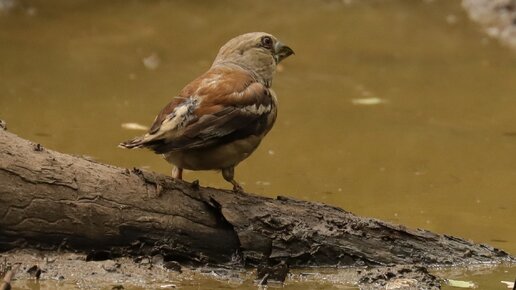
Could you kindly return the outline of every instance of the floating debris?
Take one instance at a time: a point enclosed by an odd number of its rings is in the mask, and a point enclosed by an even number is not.
[[[161,62],[161,60],[159,56],[155,53],[152,53],[152,54],[146,57],[144,57],[142,61],[145,67],[150,70],[156,70],[159,66]]]
[[[121,126],[123,129],[132,130],[138,130],[145,131],[149,129],[147,126],[142,125],[138,123],[133,123],[129,122],[131,123],[125,123],[121,124]]]
[[[446,22],[451,25],[456,24],[458,21],[458,17],[456,15],[452,14],[446,16]]]
[[[271,184],[271,182],[265,181],[256,181],[255,184],[259,186],[261,185],[262,186],[270,186]]]
[[[506,284],[507,288],[512,289],[516,288],[515,287],[515,282],[503,281],[501,281],[501,283]]]
[[[419,282],[415,279],[404,278],[400,278],[392,281],[388,281],[385,286],[385,289],[401,289],[409,287],[415,288]]]
[[[370,97],[372,98],[363,98],[353,99],[351,100],[352,104],[357,105],[376,105],[388,102],[386,100],[374,97]]]
[[[476,286],[473,282],[467,281],[454,280],[450,279],[445,279],[446,284],[452,287],[463,288],[476,288]]]

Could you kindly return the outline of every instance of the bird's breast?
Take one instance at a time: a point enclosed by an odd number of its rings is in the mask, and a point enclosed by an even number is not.
[[[192,170],[219,170],[225,168],[233,167],[251,155],[251,154],[258,146],[262,138],[259,136],[252,135],[245,138],[239,139],[234,141],[209,148],[206,148],[195,150],[175,151],[164,154],[165,159],[169,162],[181,168]]]

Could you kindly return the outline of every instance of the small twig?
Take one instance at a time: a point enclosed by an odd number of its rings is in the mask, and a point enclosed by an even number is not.
[[[10,290],[11,288],[11,281],[13,278],[20,265],[19,263],[18,265],[17,265],[5,274],[3,281],[0,287],[0,290]]]
[[[258,286],[263,286],[267,285],[267,280],[269,276],[268,272],[267,274],[264,275],[264,276],[258,284]]]

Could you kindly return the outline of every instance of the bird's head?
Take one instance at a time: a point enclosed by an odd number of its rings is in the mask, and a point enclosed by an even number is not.
[[[277,38],[270,34],[262,32],[254,32],[237,36],[226,43],[220,50],[212,66],[228,64],[237,65],[252,72],[266,84],[270,84],[277,64],[294,53],[291,48],[281,43]]]

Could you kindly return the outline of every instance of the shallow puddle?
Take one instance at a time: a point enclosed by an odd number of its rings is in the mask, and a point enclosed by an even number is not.
[[[284,62],[273,83],[280,102],[278,122],[255,154],[237,168],[237,178],[247,190],[269,196],[284,195],[336,205],[356,213],[487,243],[516,255],[516,212],[513,208],[516,203],[516,53],[487,37],[478,26],[468,20],[458,1],[444,0],[339,1],[333,0],[234,1],[42,1],[1,1],[14,3],[14,7],[0,5],[0,117],[6,120],[10,131],[59,151],[90,156],[100,161],[127,167],[141,167],[164,173],[170,173],[170,166],[159,157],[145,151],[128,151],[115,148],[118,143],[141,132],[122,128],[123,123],[150,124],[155,115],[182,86],[208,68],[219,47],[232,36],[249,31],[269,31],[296,50],[296,55]],[[503,289],[500,280],[514,281],[516,271],[500,268],[477,272],[454,272],[454,277],[475,280],[486,289]],[[200,179],[202,185],[229,188],[220,175],[212,172],[186,172],[186,180]],[[243,288],[230,283],[195,277],[181,289],[220,288]],[[303,289],[333,289],[332,283],[306,282]],[[40,289],[52,289],[56,283]]]

